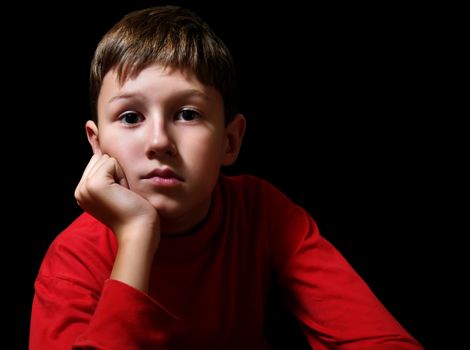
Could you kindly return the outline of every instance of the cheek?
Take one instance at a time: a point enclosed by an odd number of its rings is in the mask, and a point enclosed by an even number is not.
[[[180,151],[185,154],[192,159],[196,160],[201,163],[205,163],[207,164],[220,162],[222,154],[223,141],[221,136],[214,137],[214,135],[208,134],[204,134],[197,135],[192,135],[192,137],[184,138],[184,145],[182,144],[180,145],[181,147]]]
[[[110,137],[110,138],[103,140],[101,146],[102,152],[107,154],[111,157],[115,158],[126,174],[129,169],[132,169],[132,164],[135,164],[136,157],[142,152],[142,146],[135,140],[129,138],[121,137]]]

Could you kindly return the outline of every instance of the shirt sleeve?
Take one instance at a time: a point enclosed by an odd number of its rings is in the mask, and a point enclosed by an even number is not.
[[[278,231],[277,243],[273,245],[273,251],[277,258],[278,280],[286,307],[298,320],[311,346],[316,350],[335,349],[349,350],[358,349],[406,349],[411,350],[422,349],[421,345],[408,333],[386,309],[366,284],[337,250],[321,235],[315,222],[302,208],[291,206],[286,221],[277,223]],[[283,211],[290,207],[283,205]]]
[[[100,296],[85,287],[66,279],[56,277],[52,278],[40,276],[35,285],[36,291],[33,303],[30,340],[30,350],[63,350],[68,349],[79,350],[90,349],[136,350],[151,347],[151,344],[161,343],[161,339],[164,335],[156,330],[154,324],[160,318],[165,318],[167,322],[175,322],[177,319],[147,295],[132,287],[116,280],[106,280]]]
[[[130,350],[145,349],[150,344],[163,344],[164,342],[154,342],[162,336],[157,325],[166,324],[179,321],[159,303],[148,295],[126,284],[109,278],[114,262],[117,245],[114,234],[110,230],[90,216],[86,214],[81,216],[68,228],[56,238],[49,248],[42,262],[35,284],[35,292],[32,307],[29,346],[29,350],[91,350],[95,349]]]

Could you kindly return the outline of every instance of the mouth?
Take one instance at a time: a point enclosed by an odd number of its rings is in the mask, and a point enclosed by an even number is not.
[[[175,173],[174,171],[169,168],[157,169],[159,168],[153,170],[144,176],[143,175],[143,179],[149,180],[152,184],[160,186],[173,186],[178,184],[184,181],[184,178]]]

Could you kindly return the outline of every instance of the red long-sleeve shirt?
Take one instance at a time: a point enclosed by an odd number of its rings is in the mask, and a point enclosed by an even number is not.
[[[51,245],[41,266],[35,285],[30,337],[30,350],[99,349],[125,350],[160,349],[270,349],[263,335],[264,310],[270,288],[280,288],[287,307],[299,321],[309,342],[315,350],[332,349],[423,349],[388,312],[335,248],[321,236],[314,221],[307,213],[266,182],[250,176],[225,177],[221,176],[214,192],[210,211],[205,221],[190,234],[178,236],[163,236],[153,262],[149,295],[118,281],[109,279],[117,249],[116,237],[108,228],[85,212],[59,235]]]

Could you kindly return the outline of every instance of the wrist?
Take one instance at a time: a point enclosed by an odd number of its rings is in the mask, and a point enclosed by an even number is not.
[[[160,238],[160,230],[158,217],[153,218],[146,216],[139,219],[135,219],[131,222],[126,223],[126,224],[116,228],[114,232],[117,238],[119,246],[140,246],[144,245],[153,246],[157,246]]]
[[[120,242],[118,240],[118,248],[111,276],[112,279],[118,280],[144,292],[147,293],[151,269],[155,253],[158,247],[159,237],[155,234],[151,235],[147,233],[131,231],[128,235],[123,232]]]

